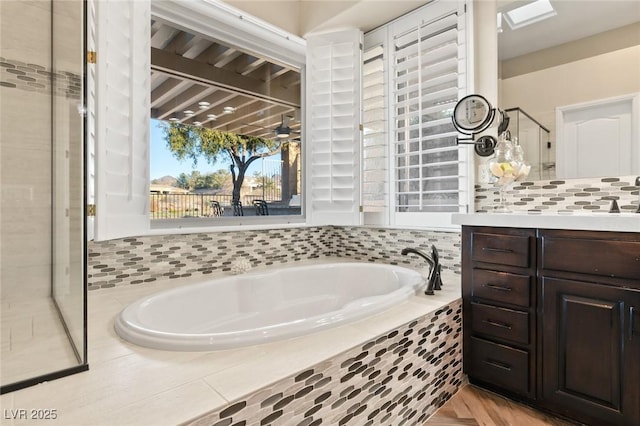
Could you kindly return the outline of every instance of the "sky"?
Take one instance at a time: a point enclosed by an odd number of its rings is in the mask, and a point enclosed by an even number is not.
[[[198,170],[202,174],[207,174],[223,168],[228,170],[229,162],[221,162],[211,165],[204,158],[198,159],[197,167],[194,169],[191,159],[181,161],[177,160],[170,151],[166,148],[166,144],[163,138],[163,133],[158,120],[151,120],[150,129],[151,142],[150,159],[150,176],[151,180],[167,176],[177,177],[181,173],[190,174],[193,170]],[[250,166],[246,175],[249,176],[253,175],[255,171],[261,171],[261,161],[257,160]],[[271,159],[280,159],[279,154],[269,158]]]

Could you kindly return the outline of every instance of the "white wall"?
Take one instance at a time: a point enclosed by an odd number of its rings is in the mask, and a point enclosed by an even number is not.
[[[511,72],[512,76],[500,80],[500,108],[520,107],[532,116],[551,131],[551,140],[555,142],[555,107],[614,97],[640,91],[640,44],[617,49],[614,43],[611,51],[602,53],[596,52],[590,56],[588,52],[583,53],[583,58],[566,63],[561,59],[581,48],[595,49],[605,36],[591,38],[586,42],[574,42],[562,47],[549,49],[519,58],[519,71]],[[523,72],[526,68],[526,64],[533,61],[539,64],[549,64],[545,67],[531,72]],[[631,28],[640,31],[640,23]],[[627,32],[622,32],[620,36],[627,38]]]
[[[332,29],[357,28],[366,32],[407,13],[429,2],[428,0],[395,0],[391,1],[371,0],[278,0],[225,0],[228,4],[289,32],[301,36],[314,32],[324,31]]]

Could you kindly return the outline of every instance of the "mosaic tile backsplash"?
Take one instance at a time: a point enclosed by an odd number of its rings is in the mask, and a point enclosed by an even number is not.
[[[608,213],[612,200],[616,200],[621,212],[634,212],[638,207],[638,200],[640,187],[634,186],[636,176],[617,177],[561,180],[519,182],[509,190],[505,192],[509,208],[514,211],[545,212],[560,212],[564,213],[584,211],[595,213]],[[481,184],[475,186],[475,212],[491,212],[499,201],[499,190],[491,184]]]
[[[381,425],[420,425],[455,393],[463,382],[462,363],[462,322],[461,301],[456,301],[435,311],[341,354],[248,395],[186,424],[192,426],[270,425],[279,426],[355,425],[360,426]]]
[[[197,276],[205,276],[214,272],[230,272],[235,261],[242,259],[249,261],[252,267],[275,265],[304,260],[311,260],[326,257],[340,257],[363,261],[369,261],[427,267],[423,260],[414,256],[401,256],[400,251],[406,247],[428,250],[433,243],[438,248],[443,269],[449,269],[460,273],[460,234],[446,232],[327,226],[323,227],[307,227],[256,231],[252,230],[242,231],[136,237],[112,240],[104,242],[88,242],[88,278],[89,290],[101,289],[166,279]]]

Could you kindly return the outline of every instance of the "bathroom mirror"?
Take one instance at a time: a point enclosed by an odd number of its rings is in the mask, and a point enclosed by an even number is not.
[[[518,25],[508,22],[506,13],[533,1],[497,0],[498,21],[499,99],[500,109],[520,108],[549,131],[549,140],[540,141],[541,156],[552,166],[545,179],[555,179],[554,167],[558,158],[556,154],[557,142],[556,110],[569,106],[587,104],[640,92],[640,78],[638,73],[640,56],[640,2],[611,0],[548,0],[554,10],[547,18]],[[605,171],[593,170],[579,177],[597,177],[629,174],[621,169],[612,174],[612,168]],[[631,137],[631,155],[640,156],[640,140],[636,137]],[[640,170],[633,169],[630,174],[640,174]],[[571,159],[578,156],[565,154],[565,158]],[[601,149],[607,150],[604,140]],[[566,175],[562,178],[579,176]]]
[[[463,97],[456,105],[453,114],[453,122],[456,127],[463,130],[467,133],[476,133],[485,130],[490,124],[495,111],[487,100],[482,95],[473,94]]]

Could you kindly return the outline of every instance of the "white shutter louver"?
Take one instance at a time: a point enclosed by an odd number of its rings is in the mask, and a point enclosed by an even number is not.
[[[148,159],[150,75],[150,4],[148,0],[122,2],[117,0],[102,0],[96,3],[96,37],[97,45],[96,100],[96,217],[95,240],[104,240],[146,233],[149,227],[148,211],[149,197]]]
[[[424,24],[405,34],[394,38],[394,89],[396,137],[394,151],[397,177],[396,200],[396,211],[401,212],[458,212],[460,204],[458,189],[459,164],[456,132],[451,122],[451,114],[459,97],[458,76],[458,16],[454,12],[435,21]]]
[[[307,215],[308,222],[317,225],[327,224],[336,225],[356,225],[360,223],[360,139],[361,59],[360,48],[363,34],[358,30],[354,29],[309,36],[307,40],[307,71],[306,75],[307,91],[307,133],[306,137],[308,165],[307,177],[308,181],[307,194],[310,200]]]

